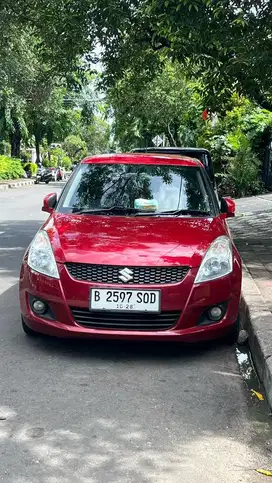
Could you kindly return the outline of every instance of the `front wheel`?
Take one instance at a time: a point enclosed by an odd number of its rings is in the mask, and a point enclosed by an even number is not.
[[[230,330],[228,334],[226,335],[225,340],[228,344],[232,345],[236,343],[238,339],[240,331],[240,320],[239,316],[238,316],[235,323],[233,325]]]
[[[25,334],[29,337],[36,337],[38,335],[37,332],[36,332],[26,325],[22,317],[22,328]]]

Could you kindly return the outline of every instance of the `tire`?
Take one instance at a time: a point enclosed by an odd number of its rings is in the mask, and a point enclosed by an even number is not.
[[[227,344],[232,345],[236,343],[238,339],[240,330],[240,320],[239,315],[236,321],[237,322],[235,322],[227,335],[224,340],[225,340]]]
[[[49,181],[46,181],[45,184],[49,184]]]
[[[35,337],[39,334],[36,332],[26,325],[22,317],[22,328],[25,334],[29,337]]]

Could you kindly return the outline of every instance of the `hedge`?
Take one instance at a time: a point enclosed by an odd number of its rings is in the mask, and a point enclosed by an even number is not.
[[[24,177],[24,170],[20,159],[12,158],[4,155],[0,155],[0,180],[3,180],[16,179]]]

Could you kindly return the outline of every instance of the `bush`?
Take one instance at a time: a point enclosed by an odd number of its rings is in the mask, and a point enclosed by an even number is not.
[[[230,179],[233,183],[237,197],[241,197],[253,195],[257,194],[261,191],[260,170],[260,162],[252,151],[248,146],[247,148],[240,148],[237,153],[233,158],[230,163],[228,167],[228,171]]]
[[[21,149],[20,156],[21,160],[25,163],[31,163],[31,152],[28,151],[24,149]]]
[[[72,166],[72,162],[70,158],[66,155],[65,151],[61,148],[56,148],[51,151],[49,165],[55,167],[60,166],[65,168],[68,169]]]
[[[50,162],[48,158],[49,157],[45,157],[44,159],[43,157],[42,164],[45,168],[51,167],[52,166],[53,168],[53,164],[51,163]]]
[[[34,176],[35,176],[37,172],[38,167],[36,163],[33,163],[30,162],[23,164],[23,167],[25,171],[30,171],[33,177]]]
[[[224,196],[228,195],[234,197],[241,197],[255,195],[259,193],[263,190],[263,186],[260,180],[260,163],[258,159],[251,149],[246,140],[241,142],[240,147],[235,155],[229,158],[225,172],[221,173],[217,175],[219,196]]]
[[[213,135],[209,140],[209,142],[206,142],[206,147],[211,153],[215,169],[217,172],[222,170],[227,162],[227,158],[231,155],[232,148],[226,136],[222,135]]]
[[[18,179],[19,178],[24,177],[24,170],[22,165],[21,160],[9,157],[4,155],[0,155],[0,180]]]

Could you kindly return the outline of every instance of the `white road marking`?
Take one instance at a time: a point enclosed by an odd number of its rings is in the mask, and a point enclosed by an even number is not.
[[[23,247],[0,247],[0,252],[1,250],[6,251],[13,251],[24,250],[27,248]]]

